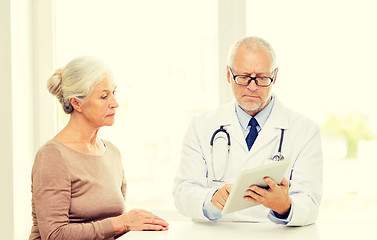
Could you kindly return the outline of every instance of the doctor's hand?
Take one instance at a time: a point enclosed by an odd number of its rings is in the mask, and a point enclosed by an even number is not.
[[[246,193],[245,200],[248,201],[261,204],[268,208],[269,208],[277,213],[283,217],[281,218],[286,218],[289,214],[291,206],[291,201],[289,197],[289,181],[284,177],[279,186],[270,178],[266,177],[265,176],[264,181],[268,184],[269,188],[267,189],[262,188],[255,185],[250,186]]]
[[[222,210],[228,198],[233,185],[231,184],[227,184],[223,186],[216,191],[211,200],[212,204],[217,208],[220,210]]]

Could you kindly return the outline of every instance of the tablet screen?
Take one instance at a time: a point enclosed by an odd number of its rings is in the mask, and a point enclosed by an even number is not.
[[[270,164],[265,165],[251,169],[244,170],[238,175],[234,185],[222,211],[222,214],[225,214],[240,210],[254,206],[259,204],[247,201],[243,198],[246,194],[246,190],[252,185],[257,185],[265,188],[269,186],[263,181],[264,177],[269,177],[277,183],[279,184],[282,180],[285,173],[290,162],[289,160],[283,160],[281,161],[273,162]]]

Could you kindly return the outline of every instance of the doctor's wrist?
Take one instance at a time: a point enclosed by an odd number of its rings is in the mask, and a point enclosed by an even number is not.
[[[285,204],[284,205],[281,209],[282,210],[278,209],[280,210],[274,210],[275,214],[278,218],[285,219],[288,217],[291,209],[291,201],[289,198],[289,201]]]
[[[285,209],[287,210],[278,211],[280,212],[275,211],[276,214],[277,212],[278,217],[282,219],[284,219],[288,217],[291,210],[291,206],[290,203],[288,208]]]

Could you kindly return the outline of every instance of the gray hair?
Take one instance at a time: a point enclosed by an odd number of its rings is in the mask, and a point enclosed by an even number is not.
[[[228,58],[228,64],[230,67],[234,67],[234,61],[235,55],[237,51],[241,46],[246,48],[247,49],[254,50],[263,49],[263,48],[267,49],[270,54],[272,58],[272,71],[276,66],[275,67],[276,62],[276,58],[275,53],[270,44],[265,40],[259,37],[253,36],[249,36],[241,39],[234,43],[231,47],[229,51]]]
[[[50,77],[47,83],[47,87],[49,92],[58,98],[59,101],[62,105],[64,112],[68,114],[72,113],[74,109],[70,102],[70,98],[75,98],[79,101],[83,102],[85,99],[91,92],[94,86],[102,81],[105,77],[112,78],[112,74],[110,68],[102,62],[92,57],[83,56],[74,59],[67,64],[63,69],[57,69],[55,73]]]

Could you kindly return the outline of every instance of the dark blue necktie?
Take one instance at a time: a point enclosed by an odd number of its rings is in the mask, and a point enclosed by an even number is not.
[[[250,130],[246,138],[246,142],[249,150],[250,150],[256,139],[258,135],[258,133],[257,128],[256,128],[258,124],[257,120],[254,117],[250,119],[248,126],[252,126],[250,128]]]

